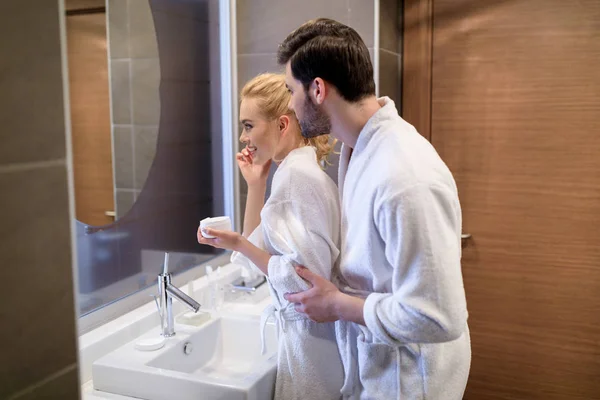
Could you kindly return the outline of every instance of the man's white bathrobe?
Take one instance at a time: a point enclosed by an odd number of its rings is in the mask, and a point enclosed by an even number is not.
[[[334,323],[317,323],[296,312],[293,306],[282,297],[285,293],[302,291],[310,288],[309,284],[296,274],[295,265],[302,265],[330,280],[334,264],[338,261],[340,242],[340,220],[339,197],[336,185],[319,166],[314,148],[307,146],[292,151],[280,164],[273,178],[271,193],[261,213],[261,225],[248,237],[251,242],[273,255],[268,263],[268,281],[270,285],[275,317],[279,327],[278,366],[275,393],[275,400],[313,399],[318,400],[341,399],[340,391],[343,381],[343,369],[336,341]],[[239,253],[233,253],[232,262],[258,268]]]
[[[455,182],[449,170],[431,145],[409,124],[399,117],[393,101],[385,97],[379,100],[382,106],[363,128],[353,151],[347,145],[342,148],[338,181],[342,208],[342,244],[340,268],[342,290],[366,298],[364,309],[365,327],[353,323],[338,321],[338,340],[346,374],[343,390],[344,398],[381,400],[404,399],[461,400],[469,373],[471,355],[465,295],[461,271],[461,211]]]

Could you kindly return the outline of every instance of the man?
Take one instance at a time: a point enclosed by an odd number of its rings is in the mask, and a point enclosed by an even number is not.
[[[369,399],[461,399],[467,382],[471,356],[465,295],[460,266],[461,248],[461,212],[455,183],[450,172],[431,145],[409,124],[400,118],[393,102],[388,98],[376,99],[372,67],[366,45],[352,28],[330,19],[317,19],[306,23],[290,34],[281,45],[278,52],[278,62],[286,67],[286,83],[292,94],[290,105],[299,119],[304,136],[311,137],[327,131],[343,142],[338,183],[342,204],[342,251],[337,286],[299,266],[296,272],[313,285],[305,292],[287,294],[286,299],[295,304],[296,310],[316,321],[338,321],[338,342],[345,369],[344,398]]]

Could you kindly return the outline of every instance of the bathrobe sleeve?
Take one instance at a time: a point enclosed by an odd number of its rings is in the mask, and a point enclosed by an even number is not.
[[[294,267],[298,265],[302,265],[319,275],[330,280],[332,267],[337,259],[339,252],[331,232],[330,218],[325,207],[315,207],[301,201],[288,201],[279,202],[264,209],[263,226],[263,235],[276,254],[271,257],[268,266],[268,277],[275,290],[279,292],[295,292],[309,289],[310,285],[296,274]]]
[[[379,235],[385,244],[385,257],[393,269],[392,293],[372,293],[367,297],[364,308],[365,323],[375,337],[387,344],[394,345],[409,343],[433,343],[451,341],[460,337],[465,330],[467,317],[465,293],[462,281],[460,260],[461,254],[461,214],[457,195],[449,186],[431,185],[418,185],[401,191],[382,193],[376,196],[374,211],[375,224]]]

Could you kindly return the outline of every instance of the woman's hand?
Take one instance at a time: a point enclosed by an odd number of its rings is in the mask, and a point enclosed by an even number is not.
[[[216,248],[238,251],[242,244],[245,239],[243,236],[236,232],[230,231],[225,231],[217,230],[209,228],[205,228],[204,231],[207,235],[214,236],[216,237],[214,239],[205,238],[202,234],[201,228],[199,226],[197,233],[197,237],[198,243],[212,246]]]
[[[248,186],[253,186],[263,184],[265,184],[268,176],[271,163],[270,159],[263,165],[253,164],[252,157],[248,150],[244,148],[240,153],[237,153],[236,158],[239,168]]]

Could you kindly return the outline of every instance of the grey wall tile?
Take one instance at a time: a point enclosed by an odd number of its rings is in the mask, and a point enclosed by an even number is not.
[[[401,94],[401,67],[400,60],[401,56],[397,54],[389,52],[383,49],[380,49],[380,70],[379,78],[380,82],[379,91],[379,96],[389,96],[396,104],[396,108],[400,110]]]
[[[27,2],[14,2],[4,1],[0,2],[0,34],[13,40],[4,40],[0,42],[3,55],[10,55],[13,59],[2,57],[3,63],[12,64],[24,61],[40,60],[49,56],[56,56],[58,50],[60,53],[59,30],[59,21],[56,17],[57,7],[57,2],[41,0],[31,0]],[[33,25],[37,29],[30,29]]]
[[[0,377],[0,398],[5,398],[10,394],[21,390],[63,368],[77,362],[76,349],[74,304],[73,299],[70,223],[66,166],[59,166],[5,173],[0,173],[0,192],[3,198],[0,213],[3,222],[0,226],[0,253],[5,264],[4,280],[18,284],[4,286],[3,298],[17,300],[1,302],[0,311],[3,329],[0,330],[0,351],[4,366],[10,366]],[[27,284],[27,296],[22,293],[22,284]]]
[[[136,127],[134,129],[135,166],[135,189],[142,189],[145,182],[148,176],[148,173],[156,155],[156,149],[158,134],[158,127]]]
[[[283,68],[276,63],[276,53],[271,54],[249,55],[238,55],[238,94],[245,84],[251,79],[257,75],[264,72],[283,73],[285,72]]]
[[[130,79],[130,60],[123,59],[121,60],[112,60],[110,64],[111,72],[111,101],[113,124],[131,124],[131,102]]]
[[[248,192],[248,186],[246,182],[238,168],[240,187],[240,194],[246,196],[247,196]]]
[[[129,58],[129,37],[128,14],[128,0],[107,0],[108,25],[108,29],[110,56],[112,59],[119,58]]]
[[[129,58],[129,21],[127,9],[127,0],[106,0],[106,12],[108,15],[108,44],[110,57],[111,59],[120,58]]]
[[[133,166],[133,131],[131,126],[120,126],[118,127],[113,127],[114,156],[114,169],[116,188],[134,189]]]
[[[65,0],[65,10],[77,10],[89,8],[104,7],[106,4],[106,0]]]
[[[0,102],[0,165],[24,162],[33,162],[65,158],[65,142],[59,31],[56,2],[36,0],[29,2],[0,2],[0,35],[5,39],[0,42],[0,86],[2,94]]]
[[[179,1],[165,0],[153,0],[152,5],[153,11],[189,19],[194,19],[198,21],[208,22],[211,20],[218,24],[218,1],[212,0]],[[212,5],[215,8],[211,9]]]
[[[337,185],[338,179],[339,159],[341,148],[342,142],[338,140],[336,144],[335,144],[333,153],[329,155],[328,160],[331,165],[328,165],[325,170],[325,171]]]
[[[372,48],[368,48],[369,53],[371,62],[374,70],[374,73],[377,67],[375,64],[375,50]],[[379,84],[375,75],[374,77],[376,88],[378,88]]]
[[[399,23],[399,7],[401,7],[400,0],[380,0],[380,47],[391,52],[398,53],[400,52],[401,38],[401,26]]]
[[[348,9],[347,0],[305,0],[301,2],[293,0],[242,0],[237,2],[237,34],[238,54],[275,53],[279,44],[283,41],[288,34],[306,21],[319,17],[326,17],[335,19],[343,23],[348,23]]]
[[[372,62],[374,69],[375,67],[375,63],[374,52],[374,48],[368,48],[369,53],[371,62]]]
[[[155,125],[159,123],[160,109],[159,84],[160,84],[160,67],[158,57],[151,59],[132,59],[131,64],[133,123],[136,125]]]
[[[349,26],[353,27],[360,35],[367,46],[368,47],[374,47],[374,37],[375,33],[374,28],[374,4],[373,0],[348,0],[349,12]]]
[[[66,167],[63,163],[66,152],[61,68],[58,1],[32,0],[27,2],[9,1],[0,2],[0,35],[7,40],[0,41],[0,123],[0,164],[57,160],[45,168],[26,167],[0,173],[0,219],[0,253],[5,264],[4,280],[15,284],[5,285],[0,306],[0,319],[3,328],[0,332],[0,353],[3,357],[0,372],[0,398],[4,398],[26,389],[76,362],[75,318],[72,286],[70,222]],[[78,391],[76,383],[61,385]],[[24,294],[23,285],[28,287]]]
[[[116,189],[116,209],[117,219],[119,219],[126,215],[133,205],[135,201],[135,193],[132,191],[127,191]]]
[[[42,384],[32,387],[24,393],[11,400],[29,400],[52,399],[74,400],[80,398],[80,386],[77,366],[76,364],[69,368],[63,371],[60,375],[56,376]]]
[[[278,166],[274,163],[272,162],[270,167],[269,174],[267,178],[267,189],[265,195],[265,202],[270,197],[272,184],[273,178]]]
[[[152,13],[150,8],[150,4],[148,0],[128,0],[129,38],[129,56],[132,58],[147,58],[158,57],[158,51],[157,40]]]
[[[239,200],[240,198],[240,218],[241,226],[238,228],[239,232],[244,233],[243,230],[243,226],[245,214],[245,209],[247,201],[247,192],[245,193],[240,193]]]

